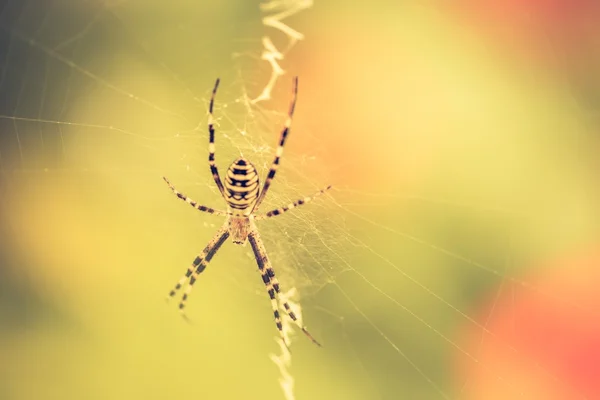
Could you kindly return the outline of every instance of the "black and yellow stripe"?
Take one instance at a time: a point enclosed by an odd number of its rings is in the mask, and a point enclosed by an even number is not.
[[[249,214],[252,210],[254,204],[259,195],[259,177],[255,167],[247,160],[243,158],[239,158],[232,163],[227,172],[224,185],[225,191],[225,199],[228,205],[233,211],[234,214],[243,215]]]

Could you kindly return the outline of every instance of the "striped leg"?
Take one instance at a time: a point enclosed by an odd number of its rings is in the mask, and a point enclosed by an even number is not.
[[[212,208],[197,204],[196,202],[177,190],[170,182],[166,177],[162,177],[167,184],[171,190],[177,197],[186,202],[196,209],[200,211],[206,212],[211,214],[224,216],[228,213],[223,211],[212,209]]]
[[[283,332],[283,328],[279,311],[278,303],[276,297],[280,292],[280,288],[279,283],[272,268],[261,239],[257,231],[249,234],[248,239],[252,248],[264,283],[270,298],[277,328],[279,331],[282,341],[287,345]],[[301,325],[287,302],[284,302],[284,307],[287,313],[290,317],[309,339],[314,343],[321,346],[308,331],[305,327]]]
[[[199,274],[203,272],[207,265],[219,249],[229,236],[228,226],[224,225],[217,233],[200,254],[196,258],[175,286],[170,292],[167,298],[168,299],[174,296],[179,289],[184,285],[185,281],[189,279],[189,283],[186,288],[179,306],[179,308],[182,313],[186,302],[190,294],[194,284],[198,278]]]
[[[220,80],[217,79],[214,86],[211,97],[209,108],[208,128],[209,132],[209,166],[215,182],[221,194],[224,195],[224,188],[218,172],[218,169],[215,162],[215,136],[214,123],[213,110],[214,100],[219,84]]]
[[[283,207],[273,210],[258,216],[254,219],[259,220],[276,216],[284,213],[290,210],[299,206],[307,203],[326,192],[328,190],[332,188],[332,184],[324,188],[314,194],[310,196],[305,197],[287,205]]]
[[[284,146],[288,135],[291,124],[297,97],[298,79],[296,76],[294,79],[293,95],[287,118],[284,125],[284,129],[282,130],[279,143],[274,160],[272,164],[257,201],[254,206],[253,211],[254,213],[256,211],[264,199],[278,168],[283,151]]]

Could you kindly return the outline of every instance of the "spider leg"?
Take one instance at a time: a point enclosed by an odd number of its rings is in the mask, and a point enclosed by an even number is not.
[[[198,204],[193,200],[177,190],[170,182],[166,177],[162,177],[167,184],[173,193],[180,199],[186,202],[196,209],[200,211],[206,212],[211,214],[224,216],[229,213]]]
[[[282,341],[288,346],[284,334],[276,295],[280,295],[280,286],[270,262],[267,256],[265,247],[257,231],[249,233],[248,239],[252,248],[264,283],[270,298],[277,328],[279,331]],[[310,334],[306,327],[301,325],[287,301],[282,304],[290,317],[308,338],[317,345],[321,346],[319,342]]]
[[[208,127],[209,133],[209,156],[208,160],[210,169],[214,180],[221,194],[224,195],[224,187],[220,178],[219,174],[218,169],[215,162],[215,137],[214,122],[213,111],[214,99],[219,85],[220,79],[217,79],[214,87],[212,91],[209,109]]]
[[[285,122],[284,127],[281,133],[278,148],[277,148],[275,157],[255,205],[252,212],[256,211],[264,199],[278,168],[283,151],[284,146],[289,132],[296,103],[298,87],[298,78],[295,76],[294,81],[293,94],[287,118]]]
[[[287,205],[270,211],[264,214],[258,215],[260,216],[255,217],[255,220],[260,220],[276,216],[284,213],[290,210],[299,206],[307,203],[326,192],[328,190],[332,188],[332,185],[330,185],[317,192],[310,196],[305,197]]]
[[[168,295],[167,300],[174,296],[180,288],[184,285],[185,281],[189,279],[189,283],[185,290],[181,300],[179,304],[179,308],[182,313],[186,303],[194,284],[198,278],[199,274],[202,273],[210,261],[229,236],[228,226],[224,225],[216,234],[207,245],[203,251],[198,255],[182,277]]]

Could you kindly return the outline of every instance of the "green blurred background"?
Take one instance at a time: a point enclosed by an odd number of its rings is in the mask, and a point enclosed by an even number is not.
[[[207,166],[207,101],[216,76],[223,80],[217,99],[217,161],[222,170],[241,153],[266,173],[288,106],[292,76],[300,75],[298,106],[282,165],[265,204],[276,208],[333,182],[335,190],[296,211],[258,225],[283,288],[296,287],[306,325],[325,346],[319,349],[301,336],[294,339],[292,369],[297,399],[558,399],[599,397],[600,346],[598,330],[597,259],[600,222],[598,107],[598,7],[588,2],[443,1],[356,3],[340,2],[279,2],[279,11],[300,10],[283,22],[305,38],[291,46],[285,33],[264,25],[261,19],[278,11],[261,10],[258,2],[10,0],[0,8],[0,399],[283,399],[278,369],[268,356],[279,351],[269,303],[249,248],[225,244],[201,277],[187,305],[192,324],[184,323],[174,303],[165,304],[164,297],[223,221],[194,211],[171,194],[161,178],[164,174],[182,191],[204,205],[224,208]],[[271,68],[261,57],[265,35],[282,51],[281,67],[287,72],[275,84],[272,99],[252,104],[269,79]],[[553,337],[552,324],[562,327]]]

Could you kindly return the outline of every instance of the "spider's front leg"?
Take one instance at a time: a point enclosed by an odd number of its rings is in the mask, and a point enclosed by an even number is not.
[[[209,167],[214,180],[222,196],[225,194],[224,187],[219,175],[218,168],[215,161],[215,138],[214,119],[213,112],[214,102],[215,96],[221,79],[217,79],[213,88],[210,101],[209,108],[208,131],[209,129],[209,158],[208,156]]]
[[[259,207],[264,199],[275,176],[280,163],[287,137],[289,133],[296,104],[298,88],[298,77],[295,77],[291,101],[287,119],[284,124],[284,127],[280,135],[279,143],[272,164],[259,195],[259,196],[253,208],[253,212],[257,211]]]
[[[276,295],[280,294],[280,286],[270,262],[267,256],[266,250],[260,236],[257,231],[253,231],[247,236],[252,248],[265,285],[270,298],[277,328],[278,329],[282,340],[286,346],[288,346],[284,334]],[[319,342],[310,334],[306,327],[301,325],[287,301],[282,304],[286,312],[289,316],[308,338],[317,345],[321,346]]]

